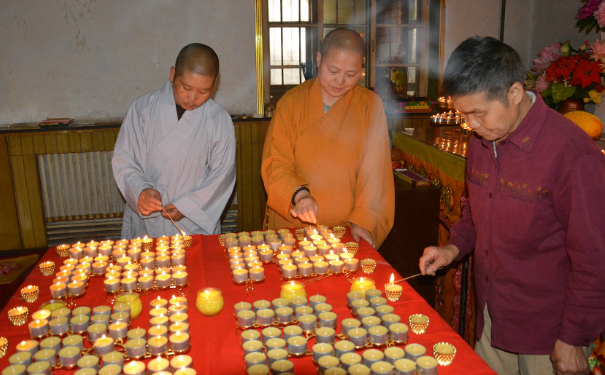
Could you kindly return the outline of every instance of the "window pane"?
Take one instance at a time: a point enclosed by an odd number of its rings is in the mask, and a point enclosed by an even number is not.
[[[419,31],[415,28],[413,29],[408,31],[408,42],[409,60],[408,58],[409,63],[418,63],[417,58],[417,31]]]
[[[283,69],[284,73],[284,80],[283,84],[286,85],[297,85],[301,83],[300,80],[300,69],[298,68],[286,68],[288,69]]]
[[[280,11],[280,0],[269,0],[268,6],[269,16],[269,22],[280,22],[281,18]]]
[[[299,57],[300,47],[299,32],[299,28],[283,28],[283,65],[299,65],[300,61],[300,55]]]
[[[301,18],[300,16],[301,21],[306,22],[310,21],[309,8],[309,0],[301,0]]]
[[[323,23],[326,24],[336,24],[336,4],[337,0],[324,0],[324,11],[323,18],[324,16]]]
[[[325,38],[326,35],[330,32],[336,29],[334,28],[328,28],[324,27],[324,33],[323,37]]]
[[[367,17],[366,10],[367,4],[366,0],[356,0],[355,3],[355,23],[359,25],[365,25],[367,22]]]
[[[282,65],[282,47],[281,32],[281,28],[275,27],[270,28],[270,65]]]
[[[302,28],[300,29],[301,51],[301,63],[306,63],[307,59],[307,52],[306,33],[306,28]]]
[[[354,0],[338,0],[338,25],[348,24],[352,24],[355,22],[354,11]]]
[[[414,24],[418,23],[421,21],[419,20],[420,16],[418,13],[419,13],[418,0],[408,0],[407,3],[407,15],[408,15],[407,19],[407,23]]]
[[[299,1],[297,0],[282,0],[283,8],[283,21],[286,22],[290,21],[293,22],[295,21],[299,21]]]
[[[282,83],[282,70],[280,69],[271,69],[271,73],[270,84],[273,85],[281,85]]]

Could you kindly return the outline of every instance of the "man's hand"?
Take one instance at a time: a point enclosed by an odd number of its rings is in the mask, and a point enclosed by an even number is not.
[[[581,347],[576,347],[565,343],[559,340],[557,340],[550,358],[553,364],[554,373],[558,375],[580,375],[589,374],[589,364],[584,351]]]
[[[166,219],[172,218],[173,221],[179,221],[185,216],[171,203],[166,206],[165,209],[166,212],[162,212],[162,216]]]
[[[302,190],[296,194],[295,201],[295,205],[290,212],[292,216],[299,219],[300,221],[313,224],[317,224],[318,206],[316,199],[306,190]]]
[[[430,275],[434,276],[436,271],[440,268],[449,265],[459,254],[459,249],[453,245],[448,245],[441,247],[431,246],[424,249],[424,253],[419,262],[419,266],[420,270],[423,275]]]
[[[351,228],[350,230],[351,234],[356,242],[360,242],[360,239],[362,239],[369,243],[374,249],[376,246],[372,235],[369,231],[358,225],[354,223],[351,223]]]
[[[157,190],[150,188],[143,190],[140,194],[138,199],[137,206],[138,209],[142,215],[149,215],[154,212],[158,211],[162,211],[161,195]]]

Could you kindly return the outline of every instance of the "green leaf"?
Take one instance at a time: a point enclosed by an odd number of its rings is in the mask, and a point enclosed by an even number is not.
[[[529,80],[534,81],[536,80],[536,78],[530,71],[526,71],[526,74]]]
[[[567,99],[573,95],[576,89],[576,86],[566,86],[560,83],[554,83],[551,87],[551,91],[553,100],[555,104]]]

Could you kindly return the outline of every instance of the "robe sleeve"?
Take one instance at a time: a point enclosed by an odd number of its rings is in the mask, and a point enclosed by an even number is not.
[[[347,222],[356,224],[371,232],[377,248],[383,243],[393,226],[395,206],[394,182],[390,156],[390,145],[385,113],[380,99],[376,97],[370,108],[368,129],[364,149],[364,154],[357,178],[355,189],[355,207],[348,217]]]
[[[142,215],[138,209],[138,197],[144,189],[150,188],[154,188],[154,185],[146,179],[141,162],[145,159],[146,150],[143,137],[141,130],[144,125],[144,117],[142,121],[134,103],[130,108],[122,123],[116,142],[112,159],[112,167],[115,180],[118,187],[130,208],[143,219],[158,216],[160,212],[155,212],[147,216]]]
[[[296,135],[296,130],[291,116],[295,104],[289,99],[283,98],[278,103],[267,133],[264,146],[261,173],[268,196],[267,205],[289,222],[295,221],[290,214],[292,196],[298,187],[308,185],[307,181],[295,173],[295,166],[294,147]]]
[[[173,203],[182,214],[207,233],[215,233],[222,213],[233,191],[236,178],[235,156],[236,152],[236,143],[233,124],[230,118],[226,115],[218,119],[217,131],[214,138],[208,142],[212,142],[210,156],[208,160],[207,172],[200,184],[196,183],[197,188],[177,198]]]

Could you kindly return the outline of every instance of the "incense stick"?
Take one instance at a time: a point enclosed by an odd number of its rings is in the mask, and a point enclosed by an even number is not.
[[[162,205],[162,209],[167,216],[177,229],[182,236],[183,234],[183,232],[174,221]]]
[[[398,280],[394,281],[393,284],[397,284],[399,283],[422,275],[422,273],[419,273],[414,275]],[[440,267],[438,270],[442,269],[444,267]],[[429,276],[431,276],[430,274]]]

